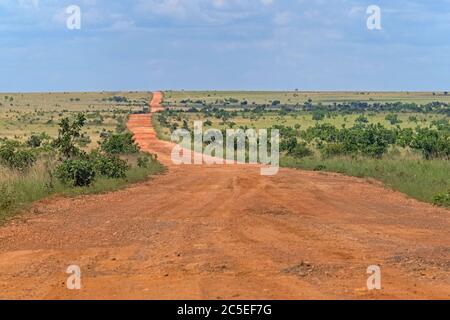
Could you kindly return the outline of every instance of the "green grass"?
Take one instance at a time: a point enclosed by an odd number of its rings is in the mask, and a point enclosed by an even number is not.
[[[116,179],[98,178],[91,186],[78,188],[66,186],[50,176],[48,168],[43,160],[41,161],[27,172],[23,174],[15,172],[5,168],[0,168],[0,222],[14,215],[19,211],[24,209],[33,202],[55,194],[67,196],[76,196],[90,194],[96,194],[118,190],[127,186],[130,184],[145,181],[150,176],[164,172],[165,170],[164,166],[156,161],[151,162],[147,168],[141,168],[135,165],[127,172],[127,177],[123,179]],[[131,164],[136,161],[131,160]]]
[[[388,187],[406,194],[411,197],[429,203],[433,203],[436,196],[450,190],[450,161],[436,160],[426,160],[401,157],[403,158],[386,158],[379,160],[375,159],[361,158],[357,159],[346,157],[339,157],[327,159],[323,159],[316,157],[300,159],[296,159],[289,157],[282,157],[280,166],[306,170],[317,170],[340,173],[351,176],[363,178],[373,178],[382,182]]]

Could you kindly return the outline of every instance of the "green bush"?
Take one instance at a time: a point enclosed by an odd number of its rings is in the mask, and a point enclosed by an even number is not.
[[[306,143],[298,143],[292,150],[288,152],[289,155],[295,158],[302,158],[307,157],[312,155],[314,153],[307,147]]]
[[[285,151],[289,153],[290,153],[295,149],[298,144],[297,138],[295,136],[291,136],[289,137],[281,140],[280,147],[280,151]]]
[[[58,179],[65,184],[77,187],[89,186],[94,181],[96,174],[93,161],[81,159],[73,159],[71,160],[65,160],[64,162],[57,166],[55,174]]]
[[[127,161],[123,160],[116,156],[112,156],[96,155],[93,159],[94,167],[96,175],[105,177],[110,178],[117,178],[115,179],[125,178],[127,170],[130,168]]]
[[[101,150],[108,154],[118,155],[119,154],[133,154],[138,152],[139,148],[135,142],[132,133],[126,133],[120,134],[113,134],[107,137],[105,137],[101,143]]]
[[[24,171],[34,165],[37,159],[33,152],[29,150],[22,149],[18,149],[18,143],[14,141],[5,141],[0,147],[0,163],[10,168],[15,170]]]
[[[32,135],[27,141],[27,145],[32,148],[37,148],[41,146],[42,142],[42,138],[40,136],[36,135]]]
[[[450,136],[446,135],[446,134],[439,131],[426,128],[421,129],[417,129],[416,134],[412,139],[410,146],[414,149],[420,150],[425,159],[429,160],[435,158],[450,158]]]

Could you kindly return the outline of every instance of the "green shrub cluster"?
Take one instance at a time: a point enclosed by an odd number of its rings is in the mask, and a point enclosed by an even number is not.
[[[30,150],[24,149],[19,142],[15,141],[5,140],[0,146],[0,164],[1,164],[15,170],[24,171],[31,167],[35,163],[37,159],[35,154]]]
[[[292,151],[298,144],[297,140],[300,139],[310,144],[315,144],[323,156],[327,157],[347,155],[353,156],[360,155],[375,158],[381,158],[388,150],[390,146],[408,147],[417,150],[422,153],[423,157],[428,160],[433,159],[450,159],[450,126],[445,122],[441,122],[434,124],[431,128],[402,129],[398,128],[390,129],[386,128],[380,124],[367,124],[360,120],[357,124],[350,128],[337,128],[330,124],[317,124],[313,127],[301,132],[291,127],[282,126],[278,125],[273,127],[280,130],[281,139],[280,149],[288,154],[293,156]],[[301,152],[299,155],[304,156]]]
[[[55,177],[64,184],[71,187],[83,187],[90,186],[97,178],[122,179],[127,178],[127,173],[131,167],[126,160],[121,158],[122,155],[134,154],[140,151],[133,138],[132,133],[126,132],[103,136],[99,149],[86,153],[82,148],[90,138],[83,135],[82,130],[86,122],[85,114],[78,114],[74,119],[64,118],[60,121],[58,137],[49,144],[50,138],[44,134],[31,136],[25,144],[5,139],[0,142],[0,165],[22,172],[32,167],[35,163],[40,152],[48,150],[42,148],[44,142],[53,147],[52,155],[58,155],[57,164],[52,168],[48,168],[48,176]],[[138,163],[138,168],[149,168],[154,159],[149,155],[139,156]],[[5,207],[11,202],[7,196],[6,190],[1,190],[5,195],[2,199],[0,206]]]
[[[109,178],[121,179],[126,177],[126,173],[129,168],[127,161],[121,159],[117,156],[106,155],[95,153],[89,157],[94,164],[94,168],[97,175]]]
[[[88,186],[94,181],[96,174],[93,162],[89,160],[85,159],[69,159],[64,161],[59,165],[57,167],[55,171],[56,177],[65,184],[75,187],[81,187]]]
[[[103,136],[99,149],[95,150],[88,154],[82,151],[77,145],[81,143],[79,138],[82,137],[81,130],[85,122],[85,117],[80,115],[72,122],[67,119],[63,119],[60,124],[59,136],[55,143],[59,150],[61,156],[64,160],[56,169],[56,177],[64,183],[75,187],[88,186],[94,182],[96,177],[102,177],[114,179],[124,179],[130,167],[127,161],[120,158],[119,155],[131,154],[139,152],[139,148],[135,143],[132,134],[128,132]]]
[[[102,151],[108,154],[116,155],[127,154],[133,154],[139,152],[139,148],[135,142],[132,133],[127,132],[125,133],[117,134],[113,134],[103,139],[100,145]]]

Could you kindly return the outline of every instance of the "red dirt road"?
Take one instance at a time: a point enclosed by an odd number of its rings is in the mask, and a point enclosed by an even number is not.
[[[158,154],[159,159],[169,167],[168,172],[149,181],[115,193],[70,199],[60,198],[46,200],[36,204],[32,210],[0,228],[0,298],[89,299],[111,298],[168,299],[314,299],[405,299],[450,298],[450,211],[421,203],[364,180],[336,175],[281,169],[277,176],[262,177],[258,168],[246,166],[172,166],[169,157],[172,145],[158,140],[151,126],[151,115],[136,115],[131,117],[128,127],[136,134],[137,140],[144,149]],[[368,293],[366,269],[369,265],[381,265],[383,290]],[[82,290],[66,290],[66,270],[69,265],[80,265]],[[152,101],[153,112],[159,108],[162,97],[157,92]]]

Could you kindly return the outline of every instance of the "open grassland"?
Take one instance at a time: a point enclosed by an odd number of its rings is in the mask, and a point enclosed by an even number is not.
[[[275,101],[279,101],[281,104],[290,105],[302,104],[306,101],[310,100],[316,103],[321,103],[325,105],[336,103],[356,102],[381,103],[393,103],[398,102],[409,103],[424,104],[436,101],[450,102],[450,94],[443,92],[316,92],[290,91],[273,91],[269,92],[253,91],[165,91],[165,104],[171,106],[177,106],[201,104],[222,104],[227,103],[231,105],[239,104],[246,101],[249,105],[256,104],[271,104]]]
[[[26,141],[31,135],[45,133],[52,137],[56,137],[58,133],[58,124],[61,119],[80,112],[85,113],[88,121],[83,131],[85,135],[90,137],[91,141],[86,144],[90,148],[97,147],[101,132],[114,131],[120,119],[127,116],[130,112],[142,111],[143,107],[147,105],[152,93],[144,92],[106,92],[94,93],[85,92],[81,93],[0,93],[0,137],[22,141]]]

